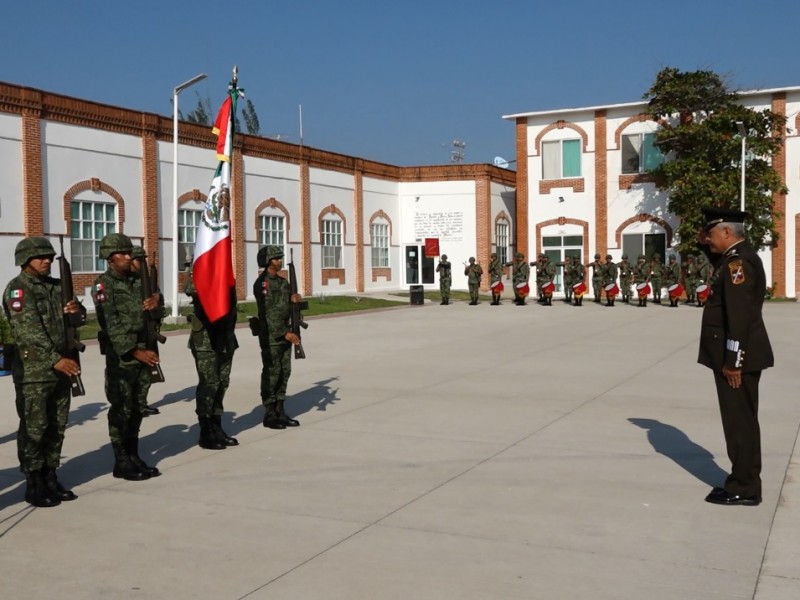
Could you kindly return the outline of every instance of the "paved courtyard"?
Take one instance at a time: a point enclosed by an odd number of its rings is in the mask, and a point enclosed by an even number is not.
[[[162,413],[144,420],[141,436],[145,459],[156,463],[164,475],[142,483],[112,478],[101,360],[95,344],[83,356],[86,396],[73,401],[60,478],[81,497],[53,509],[33,509],[23,501],[24,482],[17,468],[12,378],[0,379],[0,597],[28,599],[391,599],[796,600],[800,597],[800,497],[798,305],[789,303],[768,304],[764,312],[778,364],[761,378],[764,502],[758,507],[721,507],[702,502],[710,487],[721,483],[728,467],[712,376],[696,362],[700,310],[692,307],[567,305],[514,307],[507,299],[501,307],[433,304],[310,320],[303,342],[309,359],[294,362],[288,406],[303,426],[287,431],[264,430],[258,392],[260,363],[256,340],[241,328],[224,424],[242,445],[217,452],[199,449],[193,397],[196,377],[185,334],[171,335],[161,354],[167,383],[152,386],[151,401]]]

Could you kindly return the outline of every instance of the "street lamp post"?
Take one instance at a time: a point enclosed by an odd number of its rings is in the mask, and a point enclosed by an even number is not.
[[[179,144],[178,131],[178,96],[181,91],[206,78],[207,74],[200,74],[175,87],[173,93],[173,203],[172,252],[173,256],[172,273],[172,303],[171,316],[164,320],[169,323],[180,323],[178,295],[179,278],[178,205],[178,148]]]
[[[743,213],[745,210],[745,185],[746,163],[746,133],[744,125],[742,121],[737,121],[736,123],[741,139],[741,170],[740,193],[740,209]]]

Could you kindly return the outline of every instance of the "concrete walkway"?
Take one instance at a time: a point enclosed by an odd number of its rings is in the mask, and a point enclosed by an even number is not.
[[[764,501],[760,507],[719,507],[702,502],[710,487],[721,483],[728,467],[712,376],[696,362],[700,309],[653,306],[514,306],[507,299],[501,307],[433,304],[313,320],[303,338],[308,360],[293,362],[290,409],[303,426],[287,431],[264,430],[258,392],[260,361],[255,338],[242,328],[224,423],[242,445],[221,451],[200,450],[193,401],[196,376],[184,333],[171,336],[161,354],[168,383],[153,386],[150,399],[162,413],[143,422],[142,453],[162,470],[163,476],[146,482],[126,482],[112,478],[101,362],[96,345],[89,346],[83,361],[87,395],[73,403],[60,478],[81,497],[53,509],[33,509],[23,501],[24,485],[17,468],[12,380],[0,378],[0,598],[42,599],[387,599],[798,600],[800,594],[800,471],[797,335],[800,306],[786,303],[767,305],[765,316],[779,365],[761,379]]]

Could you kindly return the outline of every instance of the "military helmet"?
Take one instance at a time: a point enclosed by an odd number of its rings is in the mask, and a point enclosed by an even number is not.
[[[442,260],[447,260],[447,258],[448,258],[446,254],[442,254],[441,257]]]
[[[106,235],[100,242],[99,255],[101,259],[109,259],[113,254],[123,252],[132,253],[133,249],[133,243],[129,237],[120,233],[114,233]]]
[[[607,260],[612,260],[612,258],[613,258],[611,254],[607,254],[606,257]]]
[[[277,258],[281,258],[285,255],[281,247],[274,245],[269,245],[261,248],[257,255],[258,266],[264,268],[268,265],[270,260]]]
[[[519,252],[515,253],[515,258],[524,258],[524,254],[522,252]]]
[[[658,260],[662,259],[660,253],[654,253],[653,258],[653,259]]]
[[[692,254],[688,254],[686,258],[688,259],[686,260],[694,260],[694,255]]]
[[[698,261],[702,261],[705,262],[705,256],[702,254],[698,256]]]
[[[600,253],[596,253],[594,256],[595,259],[600,259],[601,257]]]
[[[494,252],[489,255],[493,258],[496,258],[497,256],[498,255]]]
[[[672,262],[676,260],[676,256],[671,254],[669,257],[669,261]]]
[[[146,258],[146,254],[143,247],[141,246],[134,246],[132,251],[131,254],[132,259],[141,259]]]
[[[646,258],[647,257],[643,254],[639,254],[638,256],[638,260],[645,260]]]
[[[622,256],[622,260],[628,260],[628,256],[627,254],[623,254]]]
[[[475,261],[475,257],[469,257],[469,259],[468,259],[470,263],[474,263]]]
[[[56,253],[50,241],[46,238],[38,236],[32,236],[20,240],[15,249],[15,266],[24,266],[32,259],[38,257],[43,257],[47,256],[54,257]]]

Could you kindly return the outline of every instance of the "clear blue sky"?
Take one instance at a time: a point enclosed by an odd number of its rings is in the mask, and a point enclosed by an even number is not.
[[[211,97],[214,112],[222,100],[234,63],[240,67],[240,83],[257,109],[263,135],[280,135],[299,142],[298,105],[303,105],[304,142],[311,146],[397,165],[423,165],[449,162],[451,140],[466,141],[465,162],[490,162],[497,154],[511,160],[515,152],[513,123],[501,119],[502,114],[638,101],[660,68],[671,65],[683,70],[710,69],[726,75],[735,90],[800,85],[800,0],[673,0],[666,2],[607,0],[439,0],[268,0],[241,2],[142,0],[132,2],[75,0],[7,2],[3,9],[5,29],[0,80],[169,116],[172,88],[202,71],[210,77],[181,95],[181,109],[191,110],[197,101],[195,91]]]

